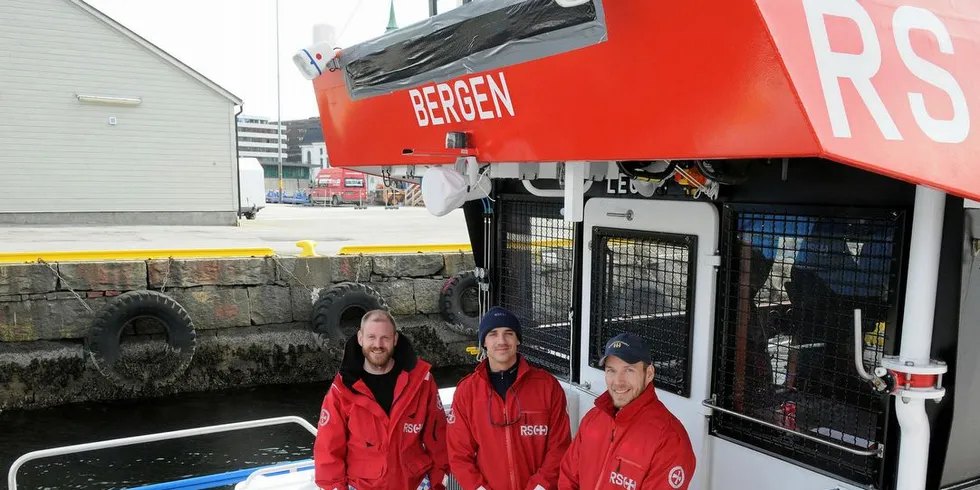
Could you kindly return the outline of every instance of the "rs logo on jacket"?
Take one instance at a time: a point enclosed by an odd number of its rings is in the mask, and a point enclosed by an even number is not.
[[[444,490],[443,481],[449,469],[445,435],[446,418],[438,397],[438,387],[430,372],[430,364],[415,357],[408,338],[400,336],[394,350],[394,359],[401,372],[398,376],[389,417],[376,401],[371,390],[360,377],[365,359],[355,336],[347,342],[340,372],[334,379],[324,399],[314,448],[315,482],[321,489],[392,490],[416,489],[431,483],[432,490]]]

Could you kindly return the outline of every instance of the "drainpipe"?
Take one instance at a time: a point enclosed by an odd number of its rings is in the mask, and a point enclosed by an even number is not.
[[[245,105],[242,103],[234,117],[235,158],[234,165],[236,174],[235,176],[238,190],[237,199],[235,204],[236,222],[240,224],[238,220],[241,210],[241,188],[240,159],[240,153],[238,141],[238,128],[239,130],[237,119],[242,113]]]
[[[930,427],[925,408],[926,399],[940,400],[945,391],[941,387],[942,374],[946,367],[944,363],[930,360],[945,205],[945,192],[918,185],[916,191],[902,332],[899,356],[882,362],[882,366],[894,373],[923,374],[938,373],[938,380],[932,389],[916,390],[896,386],[895,399],[896,416],[901,429],[896,490],[924,490],[929,459]]]

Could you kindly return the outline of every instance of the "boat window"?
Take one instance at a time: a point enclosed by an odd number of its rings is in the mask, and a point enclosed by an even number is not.
[[[648,343],[656,372],[656,384],[658,388],[683,396],[688,396],[690,388],[689,369],[693,318],[696,236],[624,230],[598,227],[593,229],[591,253],[592,257],[591,324],[589,365],[597,369],[606,342],[615,335],[628,332],[640,336]]]
[[[572,305],[574,258],[572,245],[574,224],[563,220],[561,213],[562,203],[554,200],[546,201],[529,196],[515,197],[501,196],[498,200],[498,243],[494,260],[498,277],[499,304],[515,313],[522,322],[523,340],[519,350],[530,363],[547,370],[560,379],[570,380],[571,344],[569,317]]]
[[[748,416],[749,420],[717,412],[712,419],[714,433],[864,485],[879,485],[883,463],[878,455],[860,455],[791,434],[798,431],[859,451],[873,450],[883,439],[886,431],[888,396],[878,393],[858,375],[855,365],[854,330],[854,309],[862,310],[862,361],[871,373],[885,353],[891,353],[897,315],[898,289],[905,214],[889,210],[842,210],[732,205],[725,206],[714,357],[713,395],[718,406]],[[785,431],[766,426],[756,421],[777,425]]]

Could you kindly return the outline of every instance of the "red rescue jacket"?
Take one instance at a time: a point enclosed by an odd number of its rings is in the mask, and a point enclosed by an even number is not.
[[[521,355],[519,362],[517,378],[507,392],[506,403],[492,387],[489,377],[486,360],[480,363],[473,374],[466,376],[458,383],[449,413],[448,443],[452,474],[463,490],[533,490],[539,487],[548,490],[556,490],[561,459],[571,441],[569,421],[565,394],[558,382],[550,373],[532,366]],[[515,424],[505,427],[491,425],[491,415],[496,425],[516,420]]]
[[[445,436],[446,419],[436,383],[430,372],[430,364],[417,358],[408,339],[401,334],[394,349],[394,362],[403,369],[396,382],[390,418],[376,401],[370,389],[361,379],[364,357],[355,335],[347,342],[340,370],[334,379],[323,402],[314,448],[315,480],[318,487],[327,490],[348,490],[348,484],[359,490],[415,490],[427,474],[434,490],[444,490],[443,479],[449,470]]]
[[[643,393],[617,413],[607,391],[596,399],[595,406],[584,416],[578,431],[561,464],[559,490],[686,490],[695,471],[696,459],[689,437],[684,427],[659,400],[651,383]]]

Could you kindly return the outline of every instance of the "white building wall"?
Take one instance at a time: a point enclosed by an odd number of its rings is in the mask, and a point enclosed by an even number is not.
[[[79,222],[87,219],[62,213],[90,212],[119,222],[132,212],[147,213],[132,220],[159,220],[160,215],[182,222],[234,224],[237,213],[237,173],[234,96],[217,91],[179,66],[103,20],[84,3],[67,0],[3,0],[0,4],[0,147],[0,220],[53,221]],[[78,96],[140,99],[136,106],[80,101]]]

